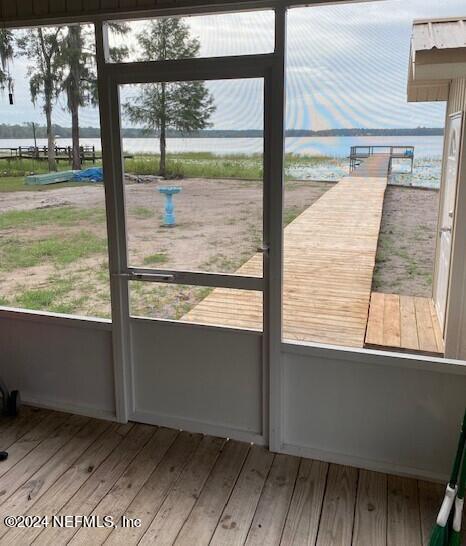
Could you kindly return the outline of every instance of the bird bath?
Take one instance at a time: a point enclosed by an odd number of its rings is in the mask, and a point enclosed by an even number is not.
[[[173,199],[173,195],[181,192],[182,188],[174,186],[164,186],[158,188],[158,191],[165,196],[164,222],[164,226],[168,227],[172,227],[176,225],[175,219]]]

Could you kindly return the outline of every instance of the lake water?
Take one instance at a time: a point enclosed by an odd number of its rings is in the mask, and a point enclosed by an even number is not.
[[[286,151],[298,154],[313,156],[348,157],[351,146],[361,145],[406,146],[415,146],[415,158],[442,158],[443,136],[393,136],[391,137],[291,137],[286,139]],[[168,151],[173,153],[180,152],[211,152],[215,154],[247,154],[258,153],[262,151],[263,141],[259,138],[168,138],[167,143]],[[158,140],[154,138],[125,138],[123,142],[124,150],[130,153],[158,153]],[[33,139],[0,139],[0,147],[33,146]],[[82,145],[94,145],[97,150],[101,149],[100,139],[92,139],[84,138],[80,141]],[[71,139],[58,138],[56,142],[60,146],[71,146]],[[47,144],[46,139],[37,139],[37,145],[42,146]]]
[[[414,173],[405,173],[410,164],[405,160],[395,167],[390,183],[399,185],[438,188],[440,184],[443,136],[394,136],[392,137],[307,137],[286,139],[286,151],[305,156],[330,156],[332,161],[318,163],[311,166],[305,163],[294,162],[292,166],[286,167],[285,174],[291,178],[307,180],[337,180],[349,173],[349,164],[348,157],[351,146],[381,145],[386,146],[415,146]],[[258,138],[168,138],[167,143],[168,151],[172,153],[187,152],[209,152],[220,155],[261,153],[263,144],[262,139]],[[130,154],[147,153],[158,153],[159,143],[156,138],[126,138],[123,143],[125,151]],[[33,139],[0,139],[0,147],[33,146]],[[99,152],[101,148],[100,139],[90,139],[84,138],[80,141],[82,145],[94,145]],[[57,146],[71,146],[71,139],[57,138]],[[47,144],[46,139],[38,139],[37,144],[43,146]]]

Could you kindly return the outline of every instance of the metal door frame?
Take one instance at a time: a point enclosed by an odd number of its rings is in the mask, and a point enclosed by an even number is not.
[[[285,82],[285,33],[286,11],[278,8],[275,12],[275,51],[269,54],[147,62],[113,63],[109,61],[108,33],[106,23],[95,23],[103,164],[105,171],[105,192],[109,249],[109,262],[113,331],[113,350],[115,383],[116,415],[119,421],[126,422],[133,412],[134,404],[132,373],[128,282],[134,280],[257,290],[263,291],[263,417],[263,429],[266,440],[276,450],[281,443],[281,382],[282,278],[282,232],[283,186]],[[119,85],[171,81],[261,78],[264,82],[264,114],[263,241],[268,250],[264,256],[263,278],[191,271],[176,272],[157,269],[132,268],[128,267],[123,176],[123,164],[120,127]]]

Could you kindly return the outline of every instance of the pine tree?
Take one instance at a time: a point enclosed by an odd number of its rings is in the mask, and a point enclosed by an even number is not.
[[[63,64],[64,76],[62,87],[66,94],[67,102],[67,108],[71,115],[72,139],[72,169],[81,169],[79,136],[80,138],[79,121],[79,108],[84,106],[97,104],[97,79],[95,57],[95,43],[94,34],[89,26],[73,25],[68,27],[67,32],[63,39],[61,46],[61,59]],[[122,60],[126,55],[128,50],[126,46],[112,48],[110,52],[112,60]],[[129,29],[127,25],[119,23],[110,24],[111,30],[116,34],[123,35],[127,33]]]
[[[174,129],[187,133],[209,127],[209,120],[215,109],[213,98],[209,92],[204,82],[199,81],[191,82],[166,82],[150,84],[144,84],[138,87],[136,95],[124,103],[124,112],[131,122],[141,125],[148,130],[155,130],[159,132],[160,150],[159,175],[167,176],[166,159],[166,135],[168,129]],[[190,36],[190,29],[184,22],[176,18],[166,18],[152,21],[147,26],[137,37],[139,45],[142,50],[141,61],[152,61],[171,60],[196,57],[199,53],[200,47],[199,40]]]
[[[17,40],[20,55],[27,57],[30,62],[28,69],[28,74],[30,78],[30,92],[33,104],[37,103],[39,97],[43,97],[43,107],[46,118],[46,123],[48,143],[48,165],[50,171],[57,171],[55,156],[55,141],[52,122],[52,113],[54,104],[60,92],[63,79],[63,69],[60,51],[60,44],[63,38],[63,27],[44,28],[38,27],[24,32]]]
[[[81,168],[79,133],[79,108],[88,102],[88,91],[93,77],[89,63],[88,55],[84,51],[84,39],[81,25],[68,26],[68,31],[63,44],[62,57],[65,68],[67,72],[61,86],[66,91],[67,107],[71,115],[72,161],[72,169],[77,170]]]

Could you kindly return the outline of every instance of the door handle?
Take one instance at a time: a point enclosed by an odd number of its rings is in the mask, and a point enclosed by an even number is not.
[[[131,278],[135,280],[157,280],[174,281],[175,279],[175,275],[171,274],[167,274],[145,273],[137,273],[133,272],[130,277]]]
[[[256,251],[259,253],[266,254],[268,254],[270,249],[271,248],[267,245],[263,245],[259,247],[258,247]]]
[[[450,227],[441,227],[440,229],[440,233],[452,232],[452,228]]]
[[[127,273],[115,274],[115,276],[126,279],[135,281],[139,280],[140,281],[144,280],[149,281],[175,281],[175,275],[171,274],[149,273],[135,272],[131,271]]]

